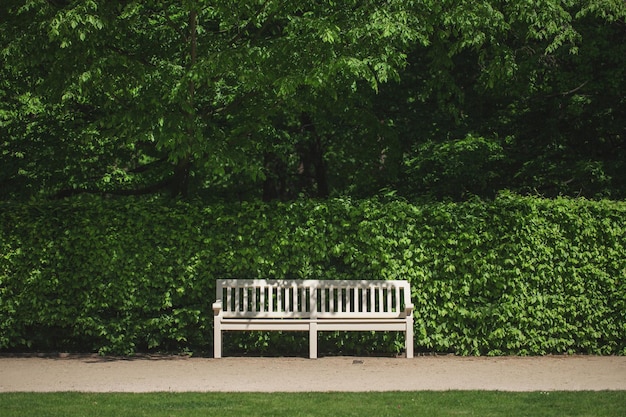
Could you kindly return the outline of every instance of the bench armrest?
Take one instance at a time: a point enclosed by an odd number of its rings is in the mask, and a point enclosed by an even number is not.
[[[413,314],[414,306],[412,303],[410,304],[406,304],[405,307],[405,314],[408,316]]]
[[[220,315],[223,309],[222,302],[221,300],[216,300],[216,302],[214,302],[212,306],[214,313],[214,315]]]

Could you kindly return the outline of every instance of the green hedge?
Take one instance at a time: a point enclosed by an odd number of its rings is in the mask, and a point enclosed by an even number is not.
[[[0,208],[0,350],[95,351],[120,354],[154,350],[208,352],[212,349],[212,307],[215,278],[409,279],[414,290],[416,350],[468,354],[525,354],[572,353],[626,354],[626,202],[561,199],[553,200],[505,195],[491,202],[439,203],[416,205],[401,201],[352,201],[342,199],[269,204],[253,203],[206,206],[199,204],[150,202],[132,199],[86,199],[18,205],[3,203]],[[228,337],[229,349],[306,354],[305,335],[254,334]],[[394,352],[402,347],[398,335],[329,335],[320,341],[323,350]]]

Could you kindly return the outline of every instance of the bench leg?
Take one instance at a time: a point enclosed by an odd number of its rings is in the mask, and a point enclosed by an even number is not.
[[[405,336],[405,342],[406,358],[410,359],[414,357],[414,337],[413,320],[409,320],[409,322],[406,329]]]
[[[317,358],[317,323],[310,323],[309,332],[309,348],[310,352],[309,356],[312,360]]]
[[[217,322],[214,327],[214,358],[221,358],[222,356],[222,334],[221,327]]]

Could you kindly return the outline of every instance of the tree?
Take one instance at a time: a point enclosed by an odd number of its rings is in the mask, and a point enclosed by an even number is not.
[[[399,83],[386,85],[380,94],[388,111],[386,118],[394,121],[405,157],[399,168],[400,174],[394,187],[409,195],[429,194],[438,197],[460,198],[472,194],[488,197],[503,188],[552,196],[559,194],[622,198],[626,156],[624,152],[624,67],[624,23],[626,7],[622,1],[596,2],[563,2],[559,1],[505,2],[443,2],[436,14],[441,16],[431,45],[415,47],[408,55],[408,63]],[[466,160],[454,168],[449,164]]]
[[[2,198],[63,197],[87,192],[107,194],[166,194],[177,197],[208,196],[212,198],[293,198],[299,195],[323,197],[337,193],[368,195],[384,188],[445,197],[449,189],[467,187],[461,178],[480,178],[483,168],[490,172],[489,181],[477,180],[467,189],[453,192],[461,198],[472,193],[491,195],[500,188],[572,192],[576,187],[591,195],[612,193],[623,164],[623,88],[624,2],[619,0],[584,2],[556,0],[511,1],[389,0],[299,2],[294,0],[186,1],[174,4],[161,1],[47,0],[5,0],[0,7],[0,49],[3,58],[0,113]],[[447,152],[467,151],[471,137],[483,151],[457,158],[471,160],[456,170],[456,178],[429,173],[443,188],[419,185],[422,167],[434,148],[443,162]],[[600,149],[594,158],[583,158],[591,148]],[[559,163],[566,153],[568,164]]]
[[[403,14],[396,1],[374,7],[373,2],[323,2],[307,5],[294,1],[186,1],[176,5],[158,1],[107,2],[103,1],[33,1],[3,3],[3,14],[12,18],[3,23],[2,54],[11,65],[5,69],[22,102],[13,104],[6,114],[19,114],[25,106],[37,107],[30,120],[11,117],[8,148],[12,148],[9,160],[20,154],[31,166],[40,157],[39,148],[25,152],[28,142],[40,140],[43,132],[33,132],[33,126],[40,126],[49,136],[45,142],[53,141],[54,155],[62,160],[55,169],[74,174],[44,187],[43,192],[64,196],[82,192],[141,193],[169,189],[171,195],[187,195],[192,179],[198,185],[229,173],[242,173],[253,178],[265,176],[261,158],[281,143],[268,143],[273,119],[293,119],[306,112],[285,107],[297,103],[303,89],[313,95],[327,93],[335,81],[365,82],[372,87],[394,75],[402,64],[401,42],[414,36],[409,24],[398,20]],[[20,169],[3,173],[3,181],[16,184],[23,180]],[[49,175],[50,165],[30,174],[38,182]]]

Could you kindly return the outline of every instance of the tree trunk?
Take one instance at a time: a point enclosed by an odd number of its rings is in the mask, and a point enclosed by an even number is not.
[[[191,166],[191,156],[189,151],[179,159],[174,170],[170,191],[171,197],[179,197],[186,198],[189,193],[189,182]],[[193,145],[196,140],[195,133],[195,84],[191,76],[188,83],[187,106],[186,114],[187,120],[186,132],[187,149],[192,149]],[[196,9],[192,9],[189,13],[189,18],[188,25],[189,35],[188,39],[189,45],[189,57],[187,63],[187,72],[192,71],[197,61],[197,24],[198,17]]]
[[[265,179],[263,182],[263,193],[262,197],[263,201],[267,202],[278,199],[284,199],[286,196],[286,178],[285,178],[287,166],[274,154],[267,152],[264,155],[264,167]]]
[[[318,135],[311,117],[306,113],[302,113],[301,118],[301,130],[310,134],[306,146],[301,147],[301,168],[298,173],[304,176],[305,182],[308,177],[312,179],[314,184],[315,196],[322,198],[326,198],[330,195],[326,166],[324,158],[324,152],[322,138]]]
[[[170,197],[176,197],[187,198],[189,194],[189,184],[191,164],[190,160],[188,158],[180,159],[175,167],[173,175],[171,179],[170,188]]]

